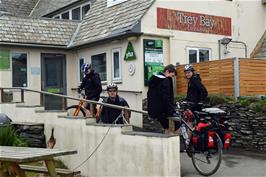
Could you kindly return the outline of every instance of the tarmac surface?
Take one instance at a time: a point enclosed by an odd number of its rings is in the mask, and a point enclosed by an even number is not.
[[[212,177],[266,177],[266,152],[254,152],[248,151],[241,149],[231,148],[232,149],[226,151],[225,149],[223,152],[223,159],[220,167],[216,173],[211,176]],[[192,163],[192,161],[187,155],[184,151],[181,154],[181,177],[202,177],[195,169]]]

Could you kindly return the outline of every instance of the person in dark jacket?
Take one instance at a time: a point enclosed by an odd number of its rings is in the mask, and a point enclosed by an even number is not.
[[[98,101],[100,97],[101,91],[102,93],[102,89],[101,80],[99,74],[95,72],[92,68],[91,64],[85,63],[84,63],[81,68],[82,72],[84,73],[84,77],[82,80],[81,84],[78,89],[79,94],[83,88],[85,91],[86,98],[87,100],[91,100]],[[87,103],[86,108],[89,109],[90,107],[89,103],[88,105]]]
[[[122,112],[122,110],[121,109],[117,109],[105,106],[102,106],[99,111],[100,117],[99,123],[112,124],[124,124],[124,121],[127,121],[129,124],[130,112],[126,110],[125,109],[123,113],[124,119],[121,114]],[[112,83],[108,85],[107,86],[107,90],[108,96],[104,101],[103,99],[103,103],[113,104],[118,106],[129,107],[129,106],[126,100],[120,96],[118,94],[118,88],[116,84]]]
[[[188,79],[188,86],[186,99],[187,101],[195,103],[195,106],[192,107],[193,111],[197,110],[198,111],[201,109],[198,103],[202,102],[207,98],[208,94],[208,92],[204,85],[202,84],[201,79],[199,74],[196,74],[194,69],[192,65],[186,65],[184,69],[185,74],[187,79]]]
[[[174,65],[170,64],[165,67],[162,73],[157,74],[152,76],[149,81],[149,86],[147,94],[148,108],[148,113],[149,117],[153,118],[158,120],[164,129],[166,134],[170,133],[169,129],[169,125],[167,117],[173,116],[177,116],[175,109],[173,90],[173,83],[172,79],[176,74],[176,70]]]

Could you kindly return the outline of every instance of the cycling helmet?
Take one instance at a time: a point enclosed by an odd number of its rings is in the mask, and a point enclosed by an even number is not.
[[[116,84],[115,83],[111,83],[107,85],[107,91],[111,90],[109,89],[114,89],[118,90],[118,88]]]
[[[194,71],[195,71],[193,67],[193,65],[186,65],[184,68],[184,72],[189,71],[193,72]]]
[[[85,73],[89,73],[88,72],[91,68],[91,64],[87,63],[84,63],[81,68],[81,71]]]

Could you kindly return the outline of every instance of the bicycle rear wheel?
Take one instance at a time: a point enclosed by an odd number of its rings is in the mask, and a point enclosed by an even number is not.
[[[86,114],[82,107],[80,107],[77,105],[73,105],[71,106],[70,106],[66,108],[67,114],[69,116],[86,117]]]
[[[207,176],[209,176],[215,173],[219,168],[221,163],[222,157],[222,142],[220,138],[216,132],[215,134],[214,140],[217,147],[214,149],[209,149],[205,151],[199,151],[195,150],[193,146],[191,147],[192,149],[192,161],[193,165],[198,172],[202,175]]]

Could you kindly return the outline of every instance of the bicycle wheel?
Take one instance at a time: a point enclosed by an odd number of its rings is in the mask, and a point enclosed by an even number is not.
[[[80,107],[80,110],[78,110],[79,106],[77,105],[74,105],[70,106],[66,108],[67,114],[69,116],[85,117],[86,117],[86,114],[82,107]],[[75,114],[76,111],[76,116]]]
[[[192,154],[191,152],[192,157],[192,161],[193,165],[198,172],[202,175],[207,176],[209,176],[213,174],[217,171],[220,166],[222,158],[222,142],[220,138],[216,132],[215,135],[214,140],[217,147],[213,149],[209,149],[205,151],[198,151],[193,148],[193,146],[191,147],[192,149]]]

